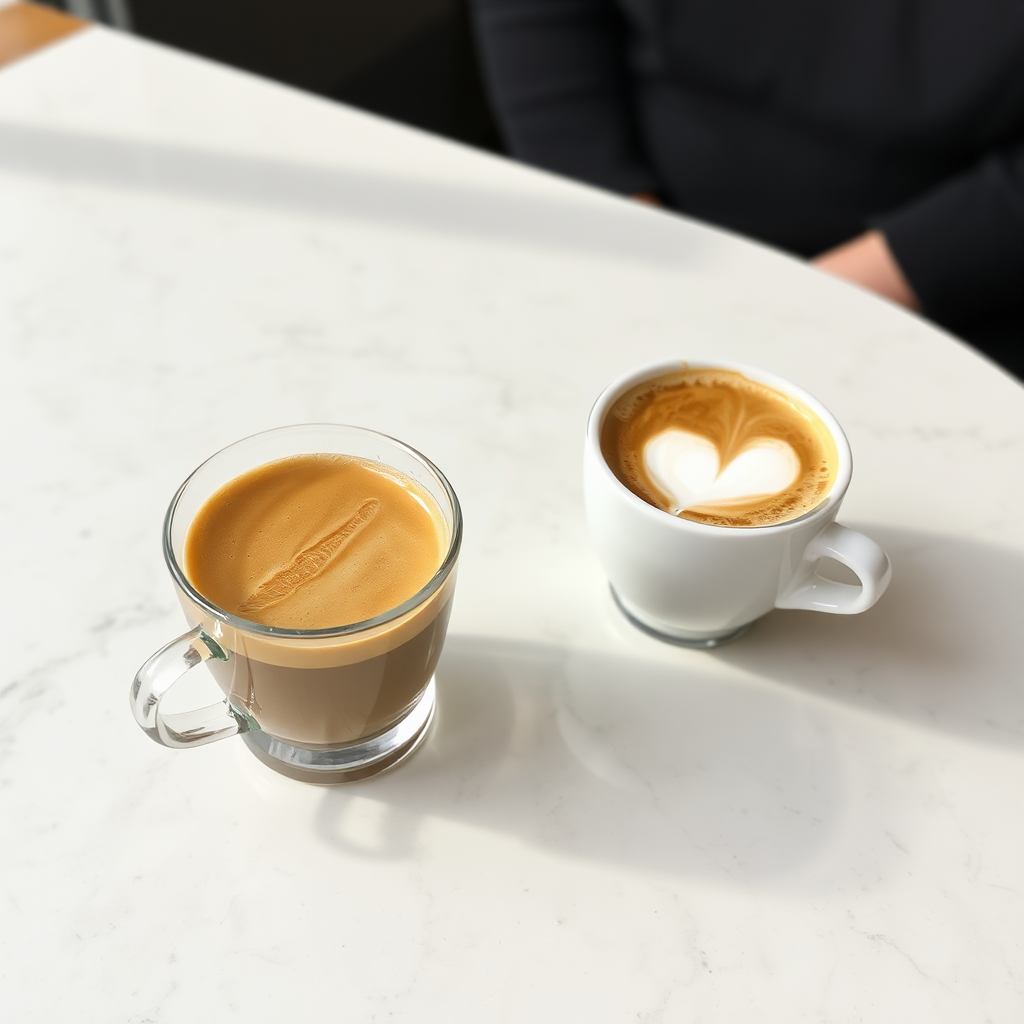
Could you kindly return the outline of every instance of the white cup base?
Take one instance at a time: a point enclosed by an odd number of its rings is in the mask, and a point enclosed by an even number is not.
[[[733,641],[747,632],[753,623],[749,622],[742,625],[720,632],[707,633],[684,630],[662,623],[655,623],[640,610],[633,607],[610,586],[610,590],[614,601],[619,610],[632,625],[647,634],[664,642],[695,649],[711,649]]]

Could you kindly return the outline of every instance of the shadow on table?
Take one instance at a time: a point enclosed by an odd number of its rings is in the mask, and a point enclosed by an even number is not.
[[[894,567],[890,588],[876,607],[860,616],[838,616],[809,612],[776,612],[763,619],[743,641],[722,648],[711,655],[724,663],[799,690],[994,746],[1024,748],[1024,556],[1012,550],[942,535],[868,526],[859,528],[877,540],[889,553]]]
[[[994,746],[1024,746],[1023,623],[1024,558],[1000,548],[927,534],[868,528],[893,556],[895,579],[877,608],[857,618],[790,612],[772,613],[741,641],[711,654],[645,659],[641,637],[638,656],[620,656],[491,638],[450,637],[437,675],[439,712],[433,735],[408,769],[324,793],[315,827],[323,840],[349,853],[398,858],[414,856],[420,830],[436,817],[516,836],[522,843],[574,857],[743,884],[796,874],[811,885],[820,852],[842,829],[848,849],[867,848],[880,878],[885,857],[906,857],[884,835],[896,823],[913,828],[900,786],[889,786],[884,763],[851,766],[832,741],[832,720],[806,694]],[[375,802],[383,814],[371,843],[354,809],[358,797]],[[822,861],[825,871],[843,870],[834,859]]]
[[[825,840],[844,806],[843,779],[829,736],[814,726],[793,697],[756,684],[722,685],[722,679],[670,664],[497,639],[451,636],[437,674],[439,709],[433,735],[408,768],[365,783],[325,791],[316,827],[322,838],[343,850],[378,857],[407,857],[415,852],[418,830],[435,816],[516,836],[522,843],[577,857],[687,875],[759,877],[796,870]],[[366,845],[353,797],[377,802],[384,816],[374,842]]]
[[[703,235],[696,231],[681,232],[675,218],[650,211],[639,215],[635,204],[582,202],[583,192],[553,198],[416,177],[414,167],[402,176],[227,153],[168,144],[0,123],[0,168],[65,179],[86,181],[109,187],[183,194],[227,203],[286,209],[351,220],[395,224],[408,229],[444,235],[461,235],[593,252],[657,263],[681,263],[700,255]],[[467,150],[465,160],[493,160]],[[424,145],[444,144],[424,137]]]

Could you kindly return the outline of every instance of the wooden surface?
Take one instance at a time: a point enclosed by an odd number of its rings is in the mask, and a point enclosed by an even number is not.
[[[0,9],[0,68],[24,57],[84,27],[88,23],[80,19],[33,3],[16,3]]]

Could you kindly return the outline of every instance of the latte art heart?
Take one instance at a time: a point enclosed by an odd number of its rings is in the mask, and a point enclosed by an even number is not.
[[[689,520],[715,526],[746,528],[769,526],[795,519],[815,508],[828,494],[837,476],[838,454],[830,430],[817,414],[800,400],[727,368],[681,366],[636,384],[619,395],[606,414],[600,429],[601,452],[613,474],[633,493],[656,508]]]
[[[779,438],[762,437],[754,439],[724,467],[720,466],[718,450],[708,438],[682,429],[669,428],[651,438],[644,447],[644,466],[651,479],[671,502],[673,515],[694,508],[726,508],[778,493],[791,486],[801,473],[800,459],[790,444]]]

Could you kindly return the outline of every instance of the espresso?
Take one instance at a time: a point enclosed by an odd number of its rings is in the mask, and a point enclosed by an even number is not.
[[[345,645],[344,654],[355,659],[339,664],[321,664],[319,659],[292,659],[292,664],[279,664],[279,652],[254,644],[241,634],[235,634],[227,661],[211,659],[205,663],[233,706],[249,714],[263,730],[278,739],[308,749],[334,749],[373,738],[400,722],[419,698],[435,672],[441,652],[451,608],[450,591],[415,616],[407,631],[392,646],[356,642]]]
[[[412,480],[388,466],[355,457],[335,455],[300,455],[265,464],[230,481],[205,501],[189,527],[184,546],[184,572],[196,591],[222,610],[260,626],[286,630],[330,630],[383,616],[416,595],[434,578],[447,554],[450,538],[445,519],[432,496]],[[228,658],[206,663],[233,705],[253,718],[263,731],[280,740],[309,749],[336,748],[370,739],[400,722],[423,693],[437,665],[450,611],[455,574],[451,574],[417,606],[378,625],[317,640],[223,626],[216,635]],[[207,630],[214,628],[197,605],[185,610]]]
[[[620,396],[609,410],[601,426],[600,443],[604,459],[620,482],[646,502],[671,514],[704,524],[745,528],[767,526],[794,519],[812,510],[829,494],[838,472],[838,454],[830,429],[808,406],[792,397],[729,369],[685,367],[637,385]]]

